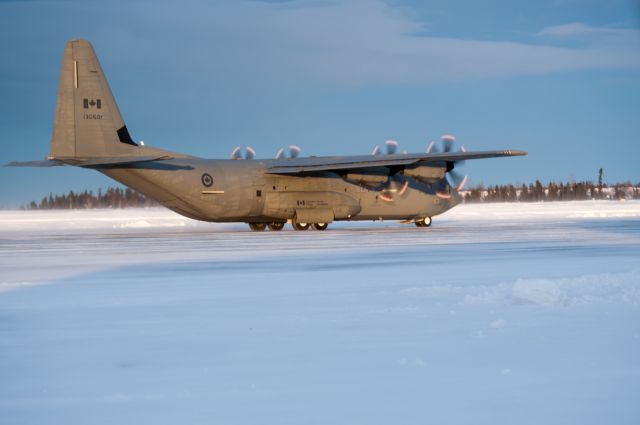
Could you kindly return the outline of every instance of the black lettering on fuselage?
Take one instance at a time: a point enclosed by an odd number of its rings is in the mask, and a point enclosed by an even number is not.
[[[297,206],[307,207],[314,208],[322,207],[326,207],[329,205],[327,201],[321,200],[297,200],[296,203]]]

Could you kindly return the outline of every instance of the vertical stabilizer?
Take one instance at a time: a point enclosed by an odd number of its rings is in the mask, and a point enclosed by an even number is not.
[[[124,156],[136,154],[137,146],[132,140],[121,116],[99,62],[91,44],[85,40],[72,40],[67,43],[64,51],[55,114],[50,156],[56,158],[68,157],[86,158],[106,156]]]

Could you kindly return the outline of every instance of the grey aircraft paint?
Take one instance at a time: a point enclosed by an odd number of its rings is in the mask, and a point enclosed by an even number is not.
[[[237,150],[229,160],[205,159],[135,144],[131,138],[91,44],[84,40],[71,40],[65,46],[58,92],[50,154],[47,161],[13,162],[11,166],[46,166],[71,165],[95,169],[117,181],[138,191],[181,214],[194,219],[213,222],[248,222],[252,230],[280,230],[288,220],[296,230],[305,230],[310,226],[323,231],[329,222],[340,220],[398,220],[424,227],[431,225],[431,218],[448,210],[460,202],[459,187],[463,182],[450,183],[446,176],[455,177],[454,166],[459,160],[525,155],[522,151],[451,152],[452,138],[444,138],[444,153],[395,154],[394,143],[389,143],[387,154],[358,156],[297,158],[298,147],[293,147],[289,158],[243,160]]]

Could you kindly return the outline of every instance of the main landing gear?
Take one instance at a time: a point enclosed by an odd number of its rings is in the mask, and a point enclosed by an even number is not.
[[[279,231],[283,229],[285,224],[284,222],[274,222],[270,223],[248,223],[251,230],[255,232],[260,232],[264,231],[267,227],[272,231]]]
[[[271,231],[281,231],[284,227],[285,223],[283,222],[272,222],[274,223],[269,223],[268,226]]]
[[[328,226],[328,223],[298,223],[294,222],[293,221],[292,226],[296,231],[303,231],[307,230],[311,227],[315,230],[322,231],[326,230]]]
[[[414,222],[417,227],[427,227],[431,226],[432,222],[432,220],[430,217],[426,217],[424,218],[416,219],[415,222]]]
[[[302,231],[307,230],[309,229],[310,225],[309,223],[301,223],[293,222],[292,225],[293,229],[297,231]]]
[[[261,232],[266,230],[267,227],[271,231],[280,231],[284,228],[285,222],[272,222],[270,223],[248,223],[251,230],[255,232]],[[297,231],[305,231],[311,228],[315,230],[322,231],[326,230],[328,226],[328,223],[299,223],[293,222],[292,225],[293,229]]]
[[[293,222],[292,225],[293,229],[297,231],[303,231],[307,230],[311,227],[314,230],[323,231],[327,229],[328,225],[328,223],[299,223]]]
[[[301,231],[308,230],[310,227],[314,229],[312,230],[322,231],[326,230],[328,226],[328,223],[299,223],[293,222],[291,226],[295,229],[293,230]]]

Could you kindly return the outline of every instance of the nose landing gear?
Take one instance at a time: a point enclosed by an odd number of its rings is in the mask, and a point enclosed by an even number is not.
[[[430,217],[426,217],[424,218],[416,219],[415,222],[414,222],[417,227],[427,227],[431,226],[432,222],[432,220]]]

